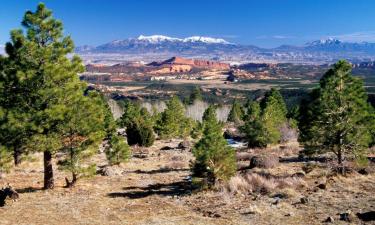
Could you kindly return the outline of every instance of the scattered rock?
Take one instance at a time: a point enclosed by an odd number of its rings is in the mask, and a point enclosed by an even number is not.
[[[319,184],[317,187],[320,189],[325,190],[327,187],[327,185],[323,183]]]
[[[272,168],[279,164],[279,160],[278,156],[274,155],[262,155],[258,156],[254,156],[250,159],[250,163],[249,167],[250,169],[257,168]]]
[[[348,222],[352,222],[353,220],[353,216],[351,212],[345,212],[347,213],[343,213],[339,214],[340,218],[340,220]]]
[[[300,200],[300,201],[302,204],[306,204],[310,201],[309,200],[307,197],[302,197]]]
[[[301,178],[305,177],[305,173],[303,172],[297,172],[293,174],[292,177]]]
[[[369,173],[367,169],[365,168],[363,168],[359,170],[358,169],[358,173],[364,175],[368,175]]]
[[[375,211],[371,211],[363,213],[358,213],[356,214],[359,219],[363,221],[375,221]]]
[[[110,166],[105,166],[100,168],[99,168],[96,173],[103,176],[114,176],[122,174],[122,172],[115,168]]]
[[[191,145],[189,141],[185,140],[181,142],[178,144],[178,149],[184,149],[182,150],[188,149],[192,146]]]
[[[331,217],[329,217],[325,220],[324,221],[324,222],[329,223],[333,223],[334,222],[334,218],[330,216]]]

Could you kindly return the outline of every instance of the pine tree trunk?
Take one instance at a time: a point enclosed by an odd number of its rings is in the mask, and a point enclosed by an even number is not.
[[[345,169],[343,163],[342,154],[341,150],[339,150],[337,155],[338,159],[338,170],[340,174],[344,175],[345,173]]]
[[[54,178],[53,174],[52,157],[52,153],[48,151],[45,151],[44,154],[44,189],[53,189],[54,187]]]
[[[15,166],[18,166],[21,162],[21,152],[20,150],[16,148],[15,150],[14,148],[13,158],[14,156],[14,162]]]
[[[66,186],[64,187],[69,188],[70,188],[74,186],[77,181],[77,175],[76,173],[72,173],[72,181],[68,181],[70,180],[66,177],[65,176]]]

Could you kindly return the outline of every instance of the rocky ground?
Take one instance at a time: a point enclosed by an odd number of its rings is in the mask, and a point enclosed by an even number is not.
[[[240,156],[243,161],[238,164],[242,169],[238,176],[245,176],[250,173],[256,173],[279,182],[297,177],[300,185],[283,187],[270,184],[262,183],[265,187],[272,187],[267,192],[239,190],[238,186],[219,185],[215,191],[192,192],[189,180],[189,162],[193,158],[189,151],[175,148],[181,140],[159,141],[152,147],[147,149],[134,149],[134,156],[127,164],[107,168],[104,154],[95,158],[97,165],[103,168],[100,174],[90,178],[81,179],[74,189],[63,189],[65,172],[55,171],[57,186],[55,190],[45,191],[41,190],[43,177],[41,155],[32,156],[35,160],[24,163],[0,179],[0,187],[9,183],[18,191],[20,198],[17,202],[8,201],[6,206],[0,208],[0,224],[170,224],[272,224],[320,224],[328,222],[335,224],[375,224],[375,221],[363,221],[355,214],[375,211],[375,173],[364,175],[354,172],[346,177],[334,175],[324,163],[314,163],[311,169],[306,169],[307,162],[301,162],[296,156],[296,148],[275,148],[267,150],[255,150],[247,151]],[[265,151],[269,154],[279,154],[281,162],[266,168],[246,169],[249,157],[259,154],[264,155]]]

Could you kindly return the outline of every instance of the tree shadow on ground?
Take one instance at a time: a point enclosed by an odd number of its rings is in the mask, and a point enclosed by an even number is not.
[[[161,169],[152,170],[148,171],[140,170],[131,171],[134,173],[139,174],[154,174],[161,173],[178,172],[182,172],[189,171],[189,169],[183,168],[178,169],[166,168],[159,168]]]
[[[109,193],[108,196],[112,198],[116,198],[121,197],[133,199],[144,198],[152,195],[167,196],[178,196],[190,194],[192,189],[191,184],[189,181],[185,180],[184,181],[174,182],[166,184],[162,183],[154,184],[149,185],[145,187],[128,187],[124,188],[125,192],[119,192]]]
[[[31,187],[27,187],[25,188],[15,189],[16,192],[20,194],[25,193],[31,193],[39,191],[42,191],[43,189],[44,188]]]
[[[280,163],[288,163],[305,162],[319,162],[324,163],[332,159],[330,159],[324,156],[321,156],[317,157],[285,157],[281,157],[279,160]]]

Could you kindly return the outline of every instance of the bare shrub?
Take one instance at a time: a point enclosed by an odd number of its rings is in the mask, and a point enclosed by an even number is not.
[[[162,169],[167,170],[174,170],[181,169],[185,168],[185,163],[182,161],[173,161],[169,163],[165,166],[160,169],[164,170]]]
[[[248,152],[236,152],[236,155],[237,161],[246,161],[250,160],[253,155],[254,154],[252,154]]]
[[[282,145],[284,146],[280,146],[280,151],[284,156],[288,156],[295,155],[299,153],[300,149],[298,145]]]
[[[250,193],[254,190],[252,190],[252,185],[243,177],[239,175],[236,175],[229,180],[228,185],[228,190],[231,194]]]
[[[184,160],[184,156],[180,155],[175,155],[171,157],[171,160],[174,161],[183,161]]]
[[[281,138],[280,139],[281,143],[284,143],[293,141],[297,141],[298,137],[298,132],[296,128],[292,128],[289,123],[284,123],[279,129],[281,134]]]
[[[156,102],[152,105],[152,109],[154,109],[155,109],[157,113],[160,113],[164,111],[167,107],[164,101],[158,101]],[[151,113],[154,113],[153,110],[152,111]]]
[[[230,111],[231,110],[231,106],[227,105],[224,105],[224,106],[217,108],[216,112],[217,116],[217,118],[219,121],[226,122]]]
[[[249,163],[246,161],[240,161],[238,162],[237,163],[237,170],[244,170],[249,168]]]
[[[110,98],[107,102],[110,109],[115,120],[119,119],[122,115],[124,112],[124,111],[118,104],[115,100],[111,99]]]
[[[194,101],[194,104],[186,106],[185,115],[190,118],[191,118],[196,121],[202,121],[202,118],[205,110],[208,108],[209,104],[206,104],[208,103],[201,101],[198,100]]]
[[[141,105],[142,108],[146,108],[149,113],[152,114],[153,112],[153,108],[152,110],[153,106],[150,102],[142,102]]]

